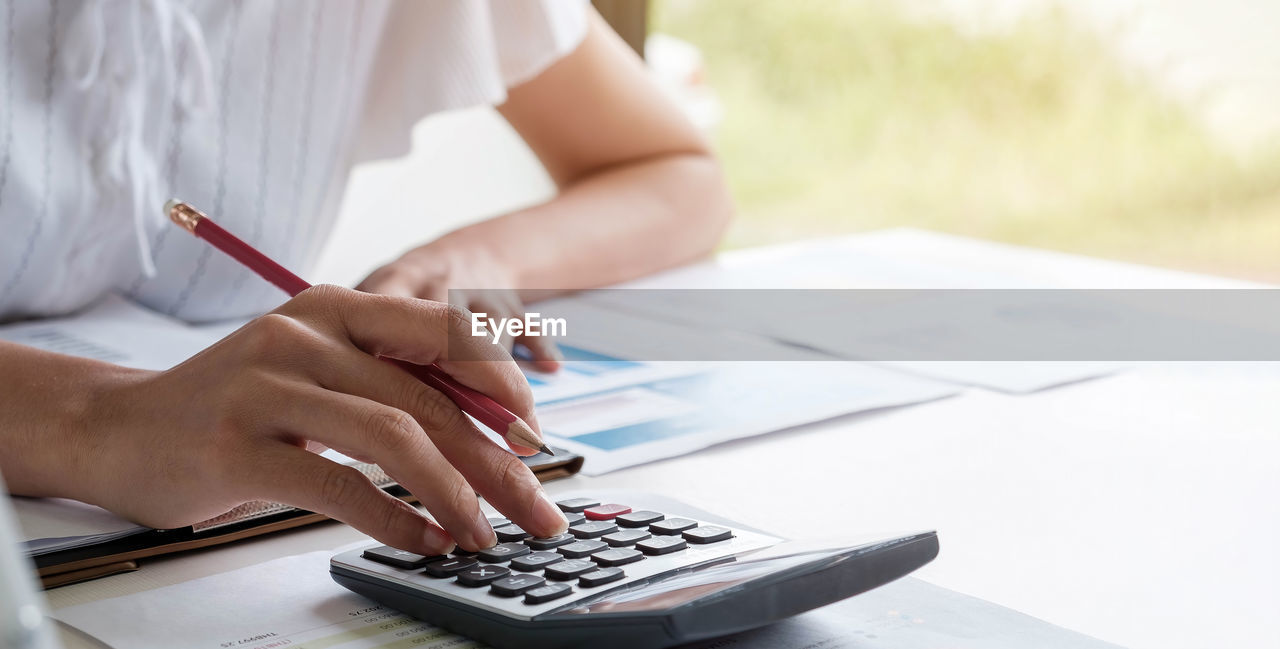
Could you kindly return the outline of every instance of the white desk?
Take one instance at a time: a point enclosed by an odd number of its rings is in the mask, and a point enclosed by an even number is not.
[[[719,447],[684,457],[592,478],[578,477],[548,485],[551,493],[572,489],[631,488],[663,492],[753,525],[795,536],[928,527],[939,529],[943,552],[917,575],[938,585],[968,593],[1134,649],[1280,646],[1280,498],[1280,365],[1171,365],[1149,367],[1026,396],[1009,396],[978,390],[930,404],[852,417]],[[147,562],[141,571],[53,590],[47,595],[55,608],[165,585],[303,551],[331,548],[360,537],[349,528],[328,524],[223,547]],[[991,261],[989,248],[910,232],[866,240],[888,251],[932,249],[932,254]],[[1057,270],[1080,263],[1080,276],[1140,284],[1176,276],[1103,263],[1018,252]],[[72,636],[68,647],[91,646]]]

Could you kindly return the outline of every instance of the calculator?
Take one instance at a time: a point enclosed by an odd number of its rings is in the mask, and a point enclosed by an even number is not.
[[[331,577],[346,588],[412,616],[499,649],[594,647],[645,649],[667,647],[748,630],[862,593],[900,578],[932,560],[938,554],[938,538],[933,530],[821,543],[786,540],[658,496],[629,492],[562,498],[557,503],[571,523],[566,534],[536,539],[502,517],[491,518],[499,544],[486,550],[428,557],[376,544],[333,556],[330,565]]]

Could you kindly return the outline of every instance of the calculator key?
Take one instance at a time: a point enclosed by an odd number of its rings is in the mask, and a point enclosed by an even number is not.
[[[518,526],[513,524],[503,526],[495,527],[494,531],[498,539],[503,542],[521,541],[532,536]]]
[[[642,529],[625,529],[600,538],[612,547],[624,547],[633,545],[637,542],[646,539],[651,538],[651,534],[647,531]]]
[[[615,566],[624,565],[638,561],[645,557],[640,551],[629,548],[618,548],[594,553],[590,558],[598,564],[602,566]]]
[[[673,518],[655,522],[648,527],[653,534],[662,535],[669,535],[678,534],[686,530],[697,527],[697,522],[689,519],[681,518]]]
[[[525,539],[524,543],[535,550],[548,550],[575,542],[576,538],[569,533],[563,533],[552,537],[532,538]]]
[[[565,560],[563,556],[555,552],[532,552],[534,553],[513,559],[510,564],[513,569],[523,571],[535,571],[540,570],[548,565]]]
[[[455,547],[455,549],[449,554],[456,556],[461,556],[472,557],[476,556],[477,552],[473,551],[465,550],[459,547]]]
[[[507,576],[511,571],[507,568],[502,566],[484,565],[477,565],[457,573],[457,579],[458,583],[466,586],[477,587],[486,585],[492,582]]]
[[[584,574],[580,577],[579,584],[582,587],[593,587],[609,583],[623,579],[625,575],[622,569],[614,567],[608,567]]]
[[[553,580],[566,581],[574,579],[585,573],[596,571],[600,568],[591,561],[580,559],[571,559],[548,566],[545,571],[546,577]]]
[[[726,528],[715,526],[704,526],[682,532],[683,538],[691,543],[700,544],[706,544],[729,539],[733,536],[732,531]]]
[[[567,595],[572,592],[572,588],[569,584],[563,583],[546,585],[526,591],[524,601],[527,604],[538,604],[553,600]]]
[[[564,512],[569,513],[576,513],[584,511],[588,508],[598,506],[600,502],[589,498],[576,498],[556,502],[557,506]]]
[[[658,536],[638,542],[635,547],[645,554],[653,556],[668,554],[685,549],[687,547],[687,543],[683,538],[675,536]]]
[[[597,521],[610,520],[617,516],[631,512],[631,508],[625,505],[613,504],[606,504],[588,508],[583,511],[584,516],[589,520]]]
[[[664,515],[662,513],[646,510],[635,511],[617,516],[614,520],[620,526],[626,528],[641,528],[649,526],[651,524],[664,519]]]
[[[363,551],[363,557],[379,563],[405,569],[415,569],[420,568],[431,560],[438,559],[443,555],[425,556],[385,546],[374,547]]]
[[[426,574],[439,578],[444,578],[451,577],[462,571],[477,565],[477,561],[475,559],[463,557],[451,557],[440,559],[426,564],[425,569]]]
[[[560,547],[556,550],[568,559],[575,559],[585,557],[596,552],[607,549],[608,545],[604,542],[597,540],[582,540]]]
[[[585,518],[584,514],[580,513],[564,513],[565,517],[569,525],[574,525],[583,522]]]
[[[588,521],[572,526],[568,529],[569,533],[580,539],[590,539],[600,537],[618,530],[618,526],[611,521]]]
[[[492,581],[490,592],[495,595],[507,597],[514,597],[520,595],[529,590],[543,585],[546,583],[544,578],[536,575],[522,574],[516,574]]]
[[[511,523],[508,519],[500,517],[488,517],[488,521],[491,527],[496,529],[496,528],[511,524]]]
[[[530,548],[522,543],[513,542],[499,544],[491,548],[479,551],[477,554],[481,561],[493,563],[505,561],[520,556],[530,553]]]

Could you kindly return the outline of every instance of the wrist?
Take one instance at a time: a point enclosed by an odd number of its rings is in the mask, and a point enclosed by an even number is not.
[[[49,432],[53,439],[39,445],[48,456],[42,459],[41,474],[53,480],[40,488],[43,495],[65,497],[101,505],[106,484],[120,481],[120,474],[128,469],[115,464],[113,446],[121,438],[114,433],[143,424],[129,413],[136,411],[135,388],[157,373],[95,362],[95,367],[77,376],[72,390],[62,398],[56,399],[57,409],[49,418],[56,423]]]

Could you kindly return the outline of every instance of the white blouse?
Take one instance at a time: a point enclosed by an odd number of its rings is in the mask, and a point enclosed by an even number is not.
[[[131,0],[50,0],[43,2],[5,1],[0,9],[0,320],[65,313],[83,307],[109,291],[121,292],[156,310],[194,322],[258,314],[280,304],[284,295],[229,259],[169,223],[161,207],[170,196],[185,199],[276,260],[305,276],[333,224],[350,167],[358,161],[407,154],[412,124],[431,112],[504,101],[507,87],[528,79],[577,46],[586,30],[586,0]]]

